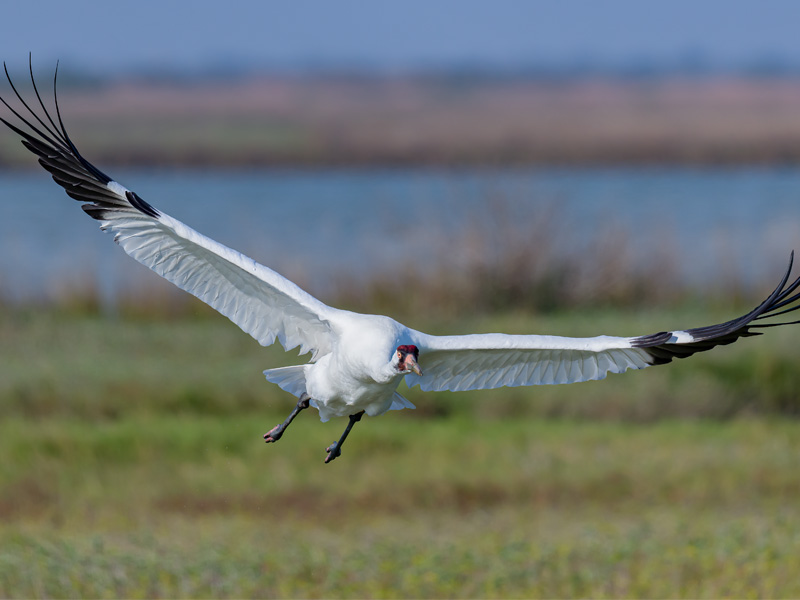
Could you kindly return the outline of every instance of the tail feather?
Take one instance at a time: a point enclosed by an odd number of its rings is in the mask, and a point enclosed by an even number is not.
[[[282,389],[290,393],[299,398],[306,392],[305,365],[292,366],[270,369],[263,372],[267,380],[277,385]]]
[[[405,408],[412,409],[416,409],[415,405],[398,393],[394,392],[393,401],[391,406],[389,410],[401,410]]]

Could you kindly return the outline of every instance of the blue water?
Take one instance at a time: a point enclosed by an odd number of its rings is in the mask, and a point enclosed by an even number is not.
[[[682,275],[698,284],[722,270],[729,276],[774,278],[784,265],[791,248],[800,249],[800,168],[571,168],[523,170],[446,170],[188,171],[162,172],[126,170],[112,172],[118,180],[164,212],[294,278],[319,296],[341,274],[357,277],[395,268],[404,260],[423,266],[442,252],[453,252],[461,246],[448,243],[470,229],[490,229],[500,213],[503,226],[534,234],[539,220],[548,219],[565,251],[586,247],[589,262],[592,239],[623,237],[635,254],[646,259],[659,249],[678,258]],[[111,299],[120,289],[148,283],[153,275],[126,257],[43,171],[0,172],[0,296],[18,300],[49,295],[93,278]]]

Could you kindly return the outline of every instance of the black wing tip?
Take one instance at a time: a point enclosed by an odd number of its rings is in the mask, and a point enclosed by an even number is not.
[[[749,313],[725,323],[686,330],[684,333],[691,335],[693,341],[681,343],[669,343],[675,333],[671,332],[661,332],[630,339],[631,347],[643,349],[649,356],[651,364],[655,365],[668,363],[675,358],[685,358],[697,352],[708,350],[719,345],[725,345],[735,342],[738,338],[759,335],[763,333],[753,329],[799,324],[800,321],[795,321],[759,324],[754,321],[773,317],[795,311],[800,309],[800,293],[794,294],[800,286],[800,276],[793,281],[789,279],[793,268],[794,250],[791,250],[788,267],[779,284],[763,302]]]
[[[68,134],[61,118],[57,92],[58,62],[56,68],[53,84],[54,102],[58,126],[54,121],[40,95],[34,79],[31,55],[29,53],[29,68],[32,86],[37,100],[47,122],[27,103],[15,86],[10,76],[7,65],[4,60],[3,65],[6,78],[12,90],[24,108],[19,112],[13,108],[0,96],[0,100],[30,131],[24,131],[4,119],[0,118],[3,123],[23,138],[23,143],[27,149],[42,157],[42,148],[48,145],[53,157],[61,156],[66,160],[75,161],[93,177],[102,184],[109,184],[112,179],[84,158],[77,149]],[[29,114],[27,118],[20,113],[25,111]]]
[[[780,315],[793,312],[800,309],[800,293],[795,293],[800,287],[800,276],[790,283],[789,279],[793,268],[794,254],[794,250],[791,250],[789,264],[781,283],[770,296],[762,305],[766,304],[763,309],[756,313],[761,308],[761,306],[754,310],[753,315],[750,321],[766,319]],[[797,320],[792,322],[765,324],[756,324],[750,323],[748,327],[755,327],[755,328],[772,326],[796,324]]]
[[[55,120],[40,94],[34,78],[32,63],[29,56],[29,67],[32,86],[40,111],[35,111],[14,85],[5,62],[3,66],[8,83],[23,108],[15,109],[0,96],[0,100],[19,121],[16,125],[1,117],[0,121],[23,139],[22,143],[29,151],[38,156],[40,165],[50,172],[56,182],[65,189],[69,196],[83,202],[90,201],[82,207],[93,218],[104,221],[113,209],[125,205],[118,197],[119,190],[108,189],[112,179],[84,158],[77,149],[68,134],[61,117],[57,92],[58,64],[53,79],[53,100],[55,108]],[[161,216],[158,210],[134,193],[126,191],[125,196],[131,207],[156,220]]]

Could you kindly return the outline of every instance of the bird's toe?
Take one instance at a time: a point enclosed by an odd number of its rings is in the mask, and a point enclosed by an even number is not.
[[[341,455],[341,451],[338,442],[333,442],[330,446],[326,448],[327,455],[324,462],[327,464],[332,461],[336,458]]]
[[[268,432],[263,435],[264,439],[266,443],[270,443],[278,441],[281,437],[283,433],[283,430],[280,425],[278,425]]]

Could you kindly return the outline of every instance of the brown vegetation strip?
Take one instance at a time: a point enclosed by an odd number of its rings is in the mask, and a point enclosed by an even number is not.
[[[448,484],[424,483],[405,487],[401,490],[373,488],[353,496],[343,496],[312,488],[273,494],[212,494],[208,495],[180,494],[165,497],[156,502],[157,508],[165,512],[193,516],[241,513],[278,519],[293,518],[324,520],[334,513],[382,515],[387,514],[397,515],[408,514],[421,509],[439,509],[445,512],[464,512],[508,506],[530,505],[539,506],[580,502],[580,498],[591,497],[597,503],[599,491],[608,490],[603,495],[618,499],[630,487],[624,476],[616,475],[607,480],[587,484],[591,489],[573,489],[569,486],[535,484],[526,482],[513,485],[503,485],[484,482],[472,484]]]
[[[800,161],[800,80],[785,78],[733,78],[638,80],[579,80],[556,82],[523,79],[347,78],[262,78],[225,83],[201,82],[186,84],[119,83],[91,88],[66,88],[61,95],[62,115],[84,153],[103,164],[261,166],[290,165],[416,165],[576,163],[778,163]],[[0,164],[22,163],[22,154],[6,135],[0,141]]]
[[[656,489],[641,486],[627,473],[611,472],[596,477],[574,482],[561,481],[539,482],[530,481],[494,483],[490,482],[460,483],[422,482],[396,489],[374,487],[351,496],[332,493],[312,487],[271,494],[253,493],[205,494],[181,493],[164,496],[154,503],[158,511],[192,517],[216,515],[243,514],[278,520],[297,519],[316,522],[328,520],[333,514],[364,515],[410,515],[420,510],[465,513],[481,510],[492,510],[504,507],[518,508],[528,506],[536,509],[574,507],[619,507],[627,502],[680,503],[729,503],[731,499],[724,490],[695,489],[670,483]],[[765,479],[753,483],[765,495],[793,498],[800,492],[800,483]]]
[[[0,521],[12,521],[26,516],[31,517],[38,516],[46,512],[49,507],[54,506],[57,502],[57,496],[47,489],[45,485],[34,477],[30,476],[20,480],[0,491]]]

